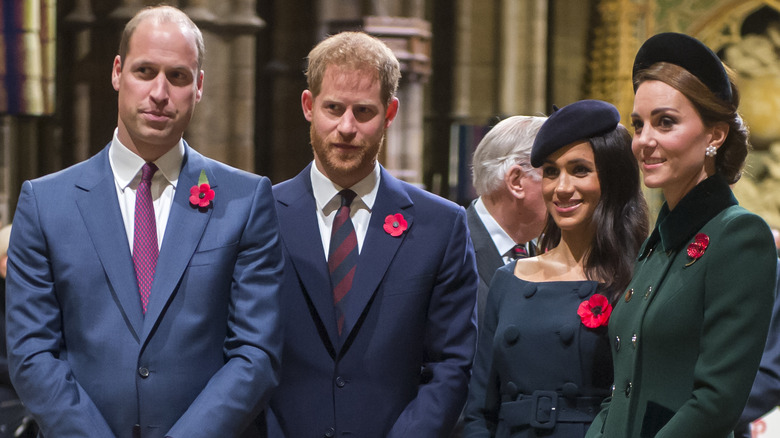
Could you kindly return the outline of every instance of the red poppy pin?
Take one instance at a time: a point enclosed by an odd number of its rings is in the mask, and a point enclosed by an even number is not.
[[[693,242],[688,246],[687,251],[687,255],[692,259],[684,266],[686,267],[690,266],[703,256],[705,251],[709,244],[710,239],[707,235],[703,233],[698,233],[695,237]]]
[[[190,202],[194,207],[205,208],[209,207],[215,196],[215,192],[211,188],[204,168],[200,174],[198,184],[190,188]]]
[[[400,213],[389,215],[385,218],[385,222],[383,226],[384,230],[393,237],[397,237],[401,235],[408,227],[408,223]]]
[[[589,328],[595,328],[607,325],[610,316],[612,312],[612,306],[604,295],[598,294],[593,294],[588,300],[581,302],[576,313],[580,316],[583,325]]]

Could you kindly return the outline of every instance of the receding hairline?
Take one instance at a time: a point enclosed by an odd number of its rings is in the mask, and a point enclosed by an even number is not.
[[[177,25],[184,36],[190,35],[195,46],[197,54],[198,69],[201,69],[205,55],[205,46],[202,34],[200,30],[187,14],[175,7],[166,5],[146,7],[140,11],[126,24],[121,37],[118,54],[123,65],[130,47],[130,42],[136,30],[142,23],[149,22],[153,24],[160,24],[171,23]]]

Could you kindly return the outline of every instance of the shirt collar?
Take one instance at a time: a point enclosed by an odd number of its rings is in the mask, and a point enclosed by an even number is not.
[[[336,195],[344,188],[339,186],[331,181],[317,168],[316,163],[312,162],[310,175],[313,192],[318,209],[323,212],[326,216],[337,209],[340,204],[340,200],[336,199]],[[349,188],[354,191],[357,195],[352,205],[358,205],[362,203],[370,212],[377,197],[377,194],[381,175],[379,163],[377,162],[372,172],[364,178]]]
[[[133,181],[138,179],[141,169],[145,163],[143,159],[122,144],[117,135],[118,130],[115,130],[114,135],[109,151],[109,158],[112,170],[115,178],[120,187],[125,188],[129,186]],[[180,174],[185,150],[183,141],[180,139],[176,146],[157,159],[154,163],[159,168],[159,173],[163,175],[168,182],[175,188]]]
[[[503,255],[513,248],[516,244],[510,236],[501,227],[488,211],[481,197],[479,197],[475,203],[475,209],[496,247],[499,253]]]
[[[640,259],[646,256],[648,251],[660,242],[664,251],[676,251],[709,221],[725,209],[738,203],[725,179],[719,175],[715,174],[701,182],[682,198],[674,210],[669,210],[668,203],[664,203],[658,215],[655,228],[648,239],[640,254]]]

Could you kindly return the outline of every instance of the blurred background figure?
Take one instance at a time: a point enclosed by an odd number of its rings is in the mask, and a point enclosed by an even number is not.
[[[478,302],[478,320],[482,321],[489,285],[496,269],[515,259],[536,255],[536,240],[544,226],[547,213],[541,191],[541,175],[538,169],[533,168],[530,163],[531,150],[535,136],[546,119],[545,117],[515,116],[503,120],[494,126],[480,142],[473,156],[473,184],[479,197],[471,203],[467,210],[468,224],[475,250],[479,277]]]

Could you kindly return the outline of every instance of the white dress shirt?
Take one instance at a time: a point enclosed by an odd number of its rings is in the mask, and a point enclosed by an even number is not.
[[[516,244],[511,237],[510,237],[490,214],[486,208],[481,197],[479,197],[475,203],[475,209],[480,219],[481,220],[494,243],[498,251],[505,263],[508,263],[515,260],[507,255],[509,252]],[[528,249],[527,242],[526,244],[526,249]]]
[[[141,170],[145,162],[142,158],[131,151],[118,140],[116,129],[109,151],[109,159],[114,178],[117,195],[131,253],[133,249],[134,231],[134,219],[136,191],[141,179]],[[151,184],[151,193],[155,215],[157,231],[158,249],[161,246],[178,180],[184,155],[184,143],[180,140],[177,145],[154,162],[158,169],[153,176]]]
[[[332,225],[337,211],[341,204],[341,199],[337,195],[343,188],[334,183],[318,170],[316,164],[312,162],[311,171],[311,181],[317,208],[317,217],[326,260],[328,256]],[[373,172],[363,179],[349,188],[357,194],[351,204],[350,215],[356,234],[358,245],[358,249],[360,253],[367,231],[373,206],[377,195],[380,178],[380,168],[377,161]]]

